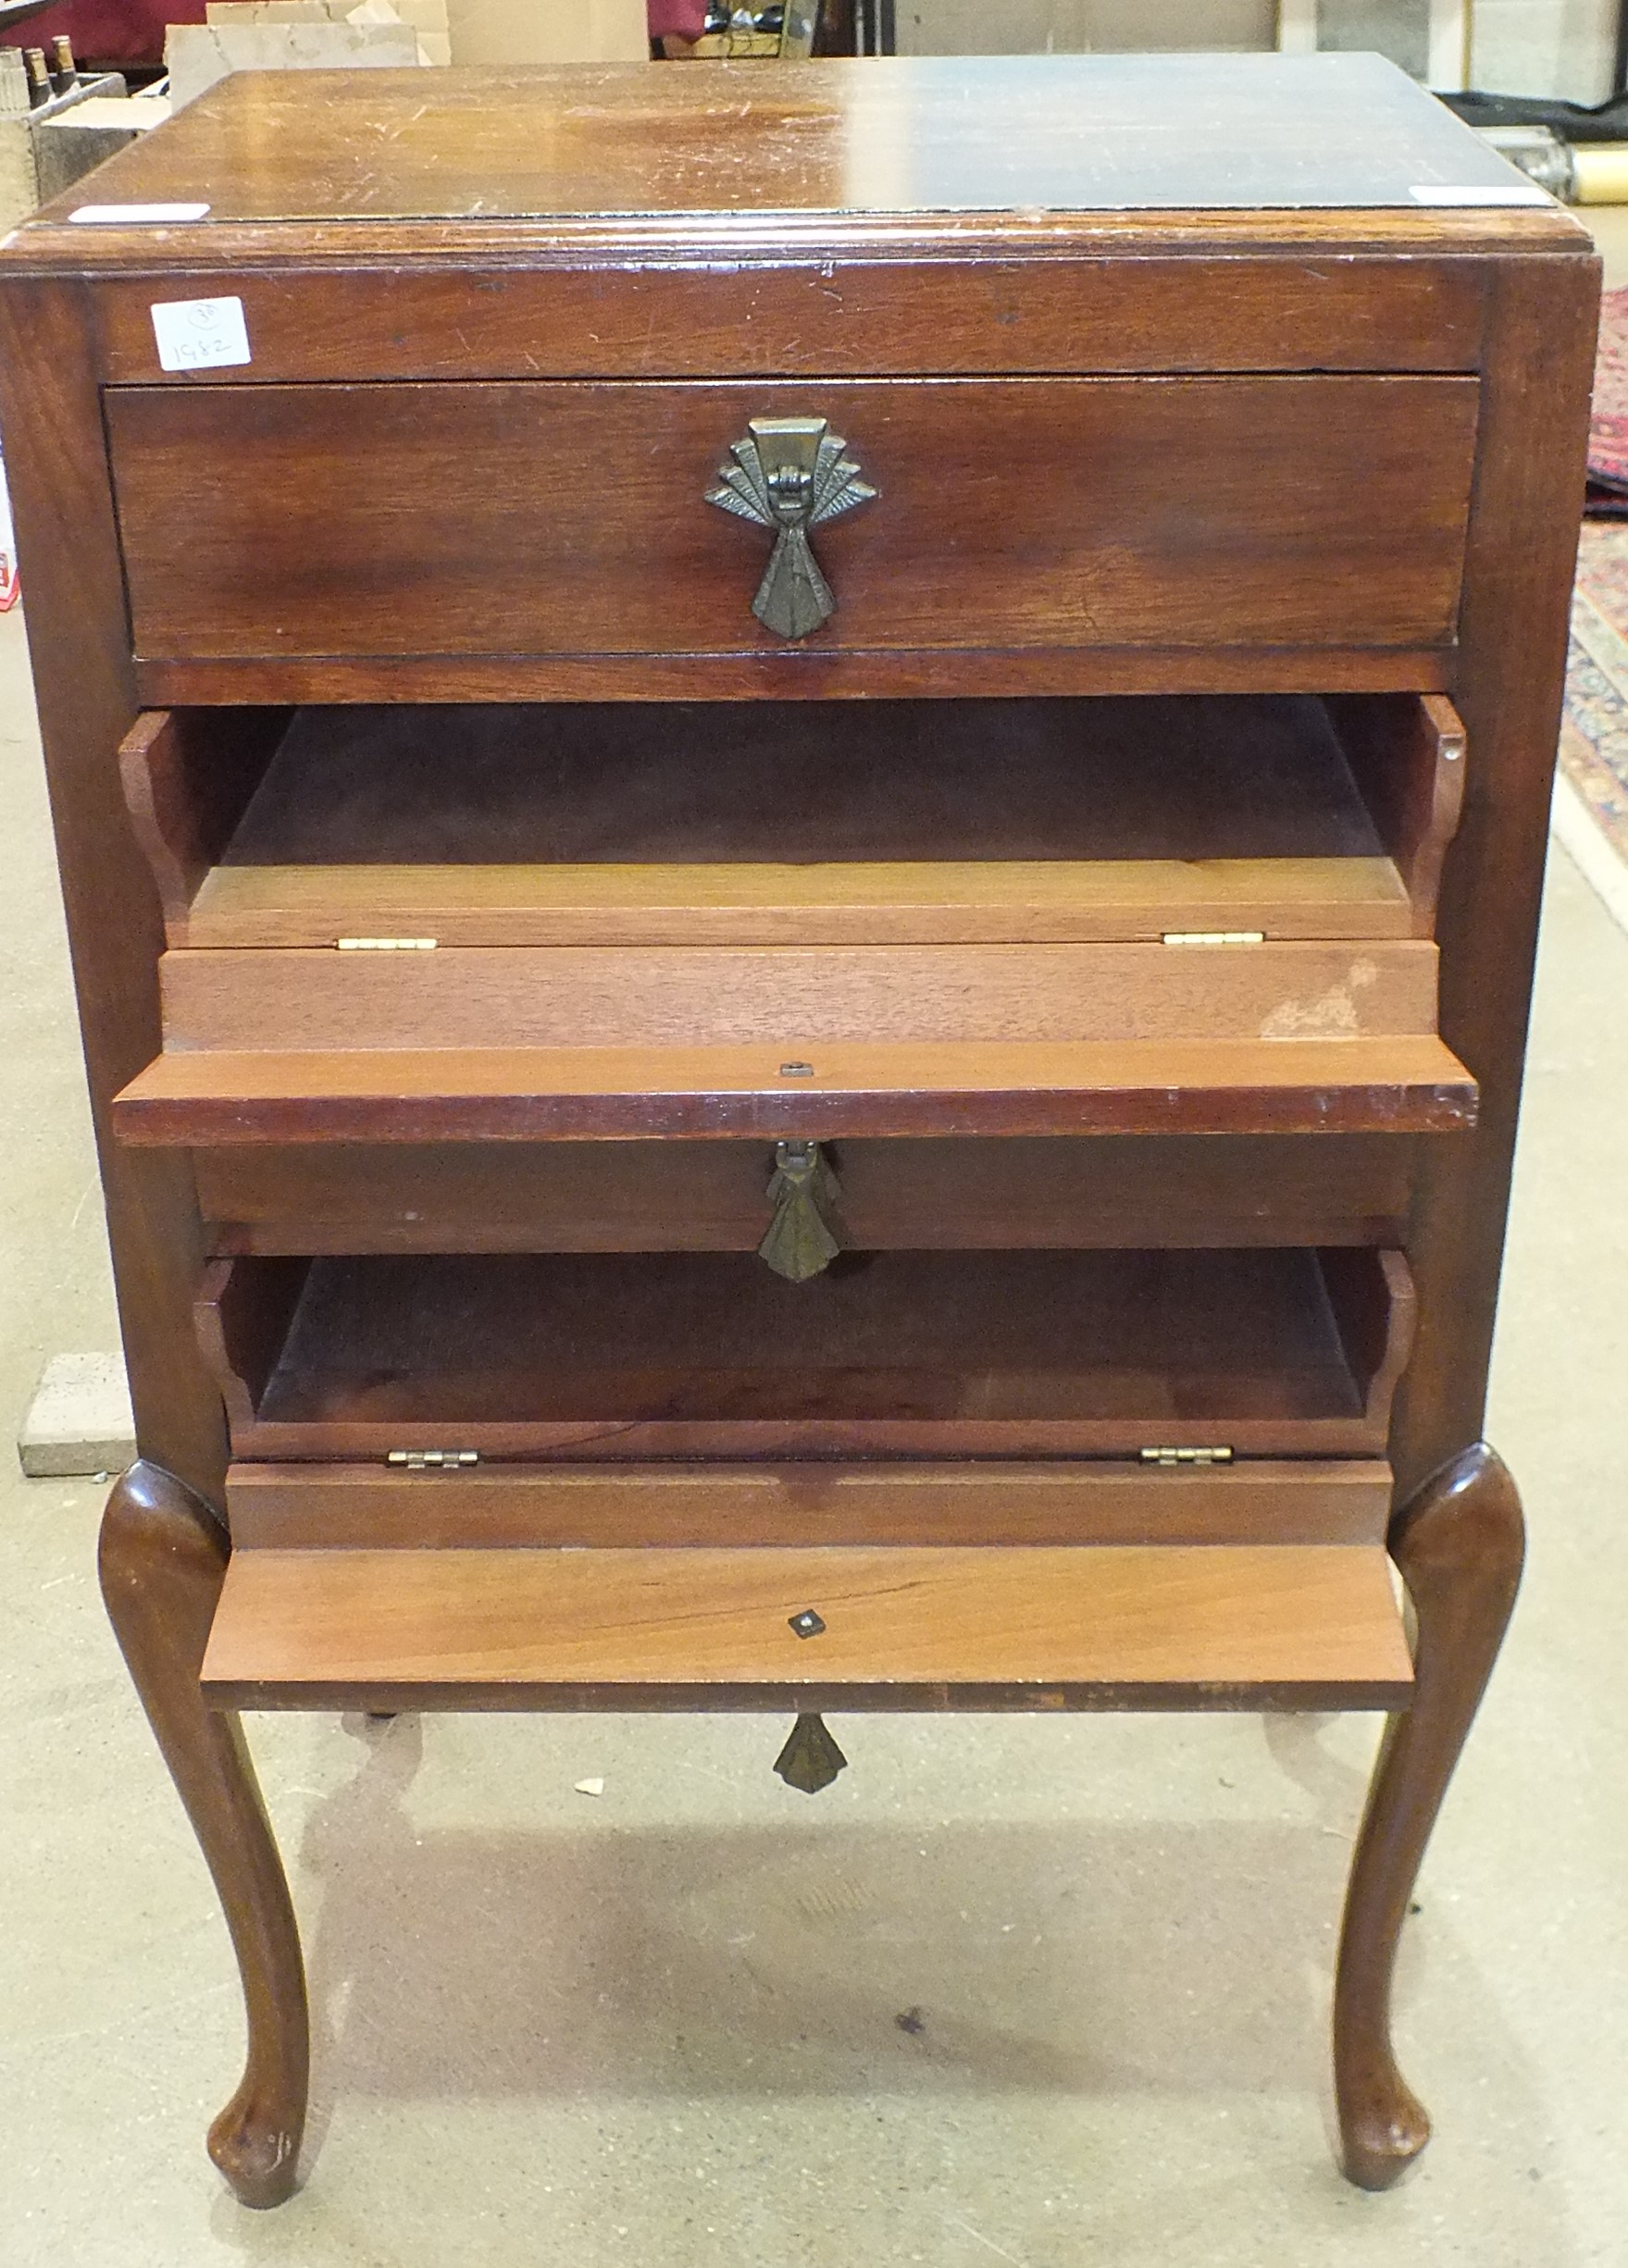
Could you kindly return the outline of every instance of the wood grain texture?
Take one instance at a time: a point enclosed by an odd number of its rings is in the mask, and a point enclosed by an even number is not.
[[[845,1253],[816,1281],[790,1285],[752,1256],[717,1254],[362,1258],[210,1262],[199,1295],[199,1335],[226,1397],[235,1453],[247,1458],[374,1456],[403,1447],[469,1448],[501,1457],[1121,1455],[1161,1444],[1229,1445],[1241,1454],[1379,1455],[1388,1429],[1388,1394],[1411,1332],[1412,1298],[1401,1256],[1259,1249],[1240,1252]]]
[[[772,653],[780,643],[749,611],[768,554],[766,538],[702,502],[718,462],[752,416],[824,415],[846,437],[879,499],[821,530],[816,547],[839,603],[818,645],[852,653],[954,648],[971,629],[977,647],[1311,645],[1316,648],[1443,646],[1454,637],[1476,416],[1477,386],[1461,378],[1286,378],[866,381],[833,378],[791,385],[434,384],[109,390],[105,405],[136,651],[143,660],[514,654]],[[441,473],[459,465],[459,512],[445,513]]]
[[[1390,1511],[1391,1474],[1379,1458],[1337,1463],[1256,1459],[1214,1468],[1166,1469],[1102,1460],[1095,1464],[864,1465],[497,1467],[412,1473],[359,1465],[233,1465],[228,1473],[227,1506],[234,1550],[372,1550],[975,1545],[1383,1545]]]
[[[1391,1548],[1417,1615],[1416,1695],[1414,1709],[1387,1727],[1352,1864],[1336,1979],[1334,2036],[1336,2083],[1347,2175],[1361,2187],[1382,2190],[1395,2183],[1426,2145],[1429,2119],[1398,2072],[1390,2035],[1392,1979],[1398,1947],[1425,1846],[1502,1641],[1519,1586],[1525,1543],[1520,1501],[1509,1473],[1492,1451],[1479,1444],[1448,1466],[1406,1506],[1392,1528]]]
[[[1474,1122],[1476,1090],[1459,1062],[1435,1037],[1388,1037],[1367,1040],[1153,1043],[825,1045],[807,1057],[796,1036],[775,1047],[483,1049],[164,1052],[117,1097],[113,1123],[131,1146],[708,1137],[987,1136],[1111,1134],[1458,1133]],[[810,1060],[812,1076],[782,1076],[786,1060]]]
[[[1437,694],[1413,700],[1371,700],[1336,697],[1326,704],[1362,796],[1408,893],[1415,936],[1432,936],[1444,858],[1460,820],[1466,780],[1466,735],[1451,703]]]
[[[1220,59],[1220,70],[1167,56],[754,65],[752,74],[666,73],[655,87],[643,67],[418,74],[326,75],[301,90],[217,88],[163,143],[123,153],[105,180],[106,195],[151,203],[215,193],[207,226],[172,228],[165,242],[172,263],[276,263],[292,250],[359,266],[406,249],[408,277],[424,262],[479,259],[496,245],[533,260],[690,263],[707,254],[780,267],[838,251],[951,259],[973,275],[1005,255],[1064,258],[1084,249],[1301,253],[1326,302],[1337,305],[1339,270],[1312,265],[1317,253],[1389,253],[1406,305],[1412,262],[1435,254],[1544,250],[1583,239],[1560,210],[1428,206],[1410,195],[1409,183],[1509,179],[1395,75],[1367,58]],[[33,219],[13,257],[116,274],[151,261],[151,237],[138,229],[98,228],[90,241],[65,222],[77,191]],[[1421,317],[1440,330],[1469,311],[1419,294]],[[1087,104],[1097,130],[1077,130]]]
[[[1399,1246],[1410,1196],[1413,1142],[1392,1133],[1302,1140],[1290,1136],[955,1138],[841,1141],[826,1147],[839,1179],[843,1240],[855,1248],[1202,1247],[1269,1244]],[[234,1146],[196,1150],[193,1160],[212,1249],[221,1253],[755,1250],[768,1223],[771,1143],[664,1141],[612,1143]]]
[[[511,242],[464,247],[454,270],[428,231],[410,262],[365,253],[353,221],[341,273],[261,232],[194,255],[167,283],[178,298],[216,296],[229,266],[253,341],[253,366],[166,377],[158,368],[146,281],[112,276],[93,286],[110,384],[163,382],[189,389],[214,383],[568,378],[771,378],[858,369],[883,375],[1050,375],[1057,372],[1460,372],[1476,368],[1484,316],[1481,271],[1462,254],[1415,247],[1407,259],[1344,248],[1337,266],[1294,245],[1275,254],[1246,241],[1210,265],[1149,244],[1133,262],[1080,242],[1057,244],[1057,221],[1025,261],[1009,239],[985,244],[983,257],[943,259],[931,247],[889,244],[855,223],[861,242],[752,259],[736,250],[727,268],[538,246],[535,229],[503,232]],[[1112,217],[1100,217],[1097,237],[1132,233]],[[520,266],[509,246],[518,234],[530,254]]]
[[[1409,902],[1390,859],[1380,858],[1097,861],[869,862],[835,865],[437,865],[218,866],[208,873],[185,921],[168,931],[170,944],[221,948],[331,946],[341,936],[431,936],[442,946],[597,946],[1126,941],[1160,937],[1165,929],[1259,929],[1274,937],[1387,938],[1407,934]]]
[[[132,674],[141,702],[149,706],[308,703],[487,703],[598,701],[796,701],[1182,694],[1321,694],[1336,691],[1411,693],[1450,688],[1455,674],[1452,644],[1404,648],[1162,644],[1002,648],[969,643],[952,648],[851,651],[820,643],[741,653],[721,637],[715,650],[699,653],[578,654],[492,653],[136,661]]]
[[[1309,1695],[1361,1706],[1406,1702],[1411,1674],[1383,1550],[1353,1546],[1211,1549],[1091,1547],[527,1552],[245,1552],[233,1557],[202,1672],[206,1694],[259,1706],[324,1706],[411,1688],[416,1705],[634,1708],[1016,1707],[1137,1706],[1304,1705]],[[814,1604],[827,1626],[817,1639],[799,1640],[788,1618]]]
[[[184,937],[190,904],[227,849],[287,723],[287,712],[237,710],[216,713],[143,711],[118,748],[118,772],[132,830],[151,869],[161,901],[168,938]]]
[[[155,886],[118,794],[116,750],[136,720],[117,528],[107,485],[93,319],[78,285],[8,276],[0,291],[0,409],[7,477],[29,585],[28,632],[120,1322],[141,1453],[210,1500],[217,1498],[226,1458],[219,1402],[199,1361],[189,1316],[202,1252],[195,1198],[184,1159],[127,1152],[110,1139],[108,1100],[152,1055],[160,1036],[155,962],[163,932]]]
[[[307,948],[169,951],[160,965],[166,1047],[178,1052],[462,1049],[476,1034],[483,1048],[618,1050],[758,1047],[787,1060],[836,1045],[986,1045],[1348,1042],[1371,1036],[1431,1035],[1435,1028],[1436,947],[1424,940],[1298,941],[1245,946],[1137,944],[876,947],[442,948],[433,951],[342,953]]]
[[[1442,1035],[1482,1085],[1483,1109],[1473,1140],[1422,1158],[1409,1246],[1420,1296],[1419,1351],[1399,1396],[1393,1456],[1404,1496],[1480,1439],[1507,1211],[1560,705],[1594,357],[1598,264],[1582,255],[1498,266],[1489,281],[1489,351],[1466,577],[1460,675],[1453,695],[1471,749],[1462,817],[1445,861],[1436,930],[1442,948]]]
[[[309,1275],[308,1260],[283,1257],[250,1271],[214,1259],[201,1271],[194,1308],[195,1326],[203,1355],[224,1399],[229,1425],[235,1439],[253,1425],[258,1402],[280,1356]]]
[[[155,1466],[138,1462],[115,1484],[103,1518],[99,1562],[103,1596],[127,1665],[215,1881],[237,1955],[248,2028],[247,2060],[242,2082],[209,2130],[208,2151],[242,2204],[265,2208],[283,2201],[292,2193],[306,2107],[308,2034],[303,1961],[286,1883],[239,1722],[200,1695],[199,1672],[230,1559],[225,1529],[201,1499]]]

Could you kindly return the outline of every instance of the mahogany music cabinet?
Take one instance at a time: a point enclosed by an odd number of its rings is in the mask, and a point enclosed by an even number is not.
[[[209,2146],[240,2199],[271,2205],[293,2186],[308,2058],[300,1946],[237,1709],[745,1709],[797,1719],[777,1768],[811,1793],[841,1766],[823,1710],[1349,1708],[1394,1710],[1353,1865],[1334,2014],[1346,2170],[1383,2187],[1428,2136],[1388,2045],[1389,1972],[1421,1853],[1512,1605],[1522,1545],[1516,1492],[1480,1432],[1515,1121],[1584,455],[1597,269],[1583,230],[1387,65],[1334,56],[234,77],[20,229],[0,257],[5,436],[142,1459],[112,1491],[101,1556],[113,1623],[223,1898],[248,2001],[248,2069]]]

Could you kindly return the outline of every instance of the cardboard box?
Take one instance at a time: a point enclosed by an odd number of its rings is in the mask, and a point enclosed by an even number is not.
[[[40,202],[56,196],[135,140],[139,134],[165,122],[172,107],[168,98],[144,95],[136,98],[96,96],[43,117],[31,128]]]
[[[411,24],[419,31],[445,34],[448,28],[448,0],[206,0],[205,19],[210,24],[254,22],[385,22],[394,20]]]
[[[1174,51],[1224,52],[1271,50],[1276,47],[1277,0],[896,0],[896,46],[899,54],[937,55]]]
[[[645,0],[448,0],[452,60],[456,65],[634,61],[648,60],[649,45]]]
[[[178,108],[234,70],[415,67],[419,64],[418,35],[412,25],[401,23],[355,25],[321,20],[225,22],[168,26],[166,49],[172,103]]]

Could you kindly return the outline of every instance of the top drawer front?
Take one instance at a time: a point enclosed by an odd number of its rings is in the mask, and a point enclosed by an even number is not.
[[[112,389],[106,402],[136,654],[153,662],[340,657],[761,654],[788,649],[751,613],[770,538],[703,501],[720,461],[753,416],[826,416],[879,496],[815,531],[814,544],[839,606],[807,648],[857,653],[935,650],[1175,647],[1441,648],[1454,634],[1474,439],[1477,384],[1468,378],[1277,378],[802,382],[792,385],[466,383]]]

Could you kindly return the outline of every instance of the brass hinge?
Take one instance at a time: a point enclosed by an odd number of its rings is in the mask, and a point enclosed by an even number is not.
[[[388,1453],[386,1461],[391,1466],[416,1471],[471,1467],[479,1463],[478,1452],[468,1450],[415,1449],[393,1449]]]
[[[1230,1446],[1162,1446],[1142,1447],[1138,1455],[1142,1463],[1168,1467],[1227,1464],[1233,1461],[1234,1452]]]
[[[1266,933],[1257,930],[1174,932],[1162,933],[1162,941],[1165,946],[1247,946],[1263,944]]]
[[[343,951],[431,951],[437,949],[438,940],[432,937],[389,936],[342,936],[337,939],[337,949]]]

